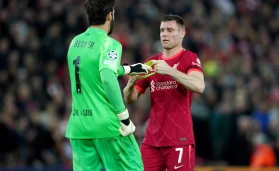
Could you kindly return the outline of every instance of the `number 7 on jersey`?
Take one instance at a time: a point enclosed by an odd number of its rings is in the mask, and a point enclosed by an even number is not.
[[[77,94],[81,94],[81,85],[80,80],[80,76],[79,72],[80,74],[79,68],[80,60],[80,56],[76,56],[78,57],[74,60],[73,59],[73,64],[75,67],[75,76],[76,86],[76,90]]]

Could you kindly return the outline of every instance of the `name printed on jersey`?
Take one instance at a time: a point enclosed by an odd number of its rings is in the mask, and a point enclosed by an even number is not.
[[[94,43],[95,42],[89,41],[84,41],[76,40],[72,42],[70,46],[76,47],[79,48],[88,48],[93,49]]]

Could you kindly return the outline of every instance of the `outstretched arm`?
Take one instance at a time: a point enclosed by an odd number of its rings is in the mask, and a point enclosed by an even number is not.
[[[118,71],[118,76],[129,75],[134,75],[147,74],[152,68],[150,66],[140,63],[135,63],[137,64],[127,65],[129,64],[124,64],[121,66],[119,66]]]

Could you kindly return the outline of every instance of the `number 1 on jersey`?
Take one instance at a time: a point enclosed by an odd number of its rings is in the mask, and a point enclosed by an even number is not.
[[[81,94],[81,86],[80,79],[79,68],[80,60],[80,56],[76,56],[78,57],[74,60],[73,59],[73,64],[75,67],[75,76],[76,86],[76,90],[77,94]]]

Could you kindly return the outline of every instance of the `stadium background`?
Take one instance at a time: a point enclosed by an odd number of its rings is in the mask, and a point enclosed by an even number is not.
[[[123,46],[123,62],[133,63],[142,62],[148,57],[160,51],[159,31],[160,19],[166,14],[171,13],[181,15],[186,22],[187,34],[184,43],[184,47],[197,53],[201,60],[205,76],[206,86],[205,92],[201,95],[195,95],[192,104],[192,109],[197,147],[196,166],[247,166],[256,164],[273,165],[278,165],[279,161],[279,34],[279,5],[278,0],[118,0],[116,7],[116,21],[113,37],[121,42]],[[88,27],[83,7],[83,0],[0,0],[0,134],[1,138],[0,153],[0,168],[60,168],[69,169],[71,165],[71,150],[68,140],[64,138],[66,124],[70,112],[71,102],[68,72],[66,62],[67,47],[73,36],[82,32]],[[144,134],[149,108],[148,91],[137,103],[128,106],[133,121],[137,127],[135,135],[140,145]],[[126,84],[128,77],[119,78],[122,89]]]

